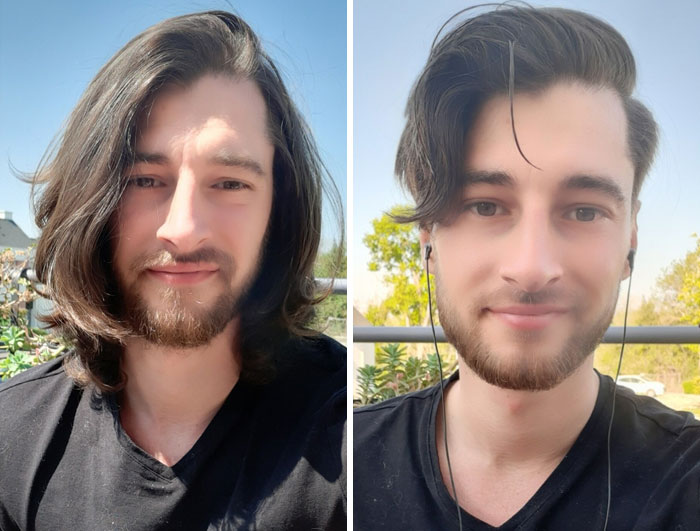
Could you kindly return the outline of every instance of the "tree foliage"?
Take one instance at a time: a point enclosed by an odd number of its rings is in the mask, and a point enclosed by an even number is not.
[[[673,262],[657,280],[654,295],[648,299],[644,299],[638,308],[630,311],[628,326],[636,326],[663,325],[667,326],[700,325],[700,240],[697,235],[693,235],[697,245],[682,258]],[[667,381],[680,383],[692,379],[700,374],[700,359],[698,345],[685,345],[643,344],[625,346],[622,372],[630,374],[648,374]],[[620,345],[601,345],[596,352],[596,368],[608,374],[615,374],[620,353]],[[623,312],[617,312],[612,324],[619,326],[623,325]]]
[[[385,325],[392,322],[398,325],[409,326],[424,326],[428,324],[427,306],[428,302],[425,273],[422,262],[418,228],[412,224],[398,224],[391,216],[406,212],[409,207],[403,205],[393,206],[389,212],[372,221],[373,232],[365,236],[363,240],[370,253],[369,270],[383,272],[383,282],[390,287],[390,294],[380,303],[369,307],[366,317],[374,325]]]
[[[663,305],[669,312],[673,312],[678,324],[700,325],[700,237],[696,234],[692,234],[696,242],[695,248],[688,252],[682,259],[674,261],[657,283],[658,287],[663,293],[661,300]]]

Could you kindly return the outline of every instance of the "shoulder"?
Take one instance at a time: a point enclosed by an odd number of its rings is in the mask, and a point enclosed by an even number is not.
[[[268,400],[272,400],[276,409],[287,410],[295,409],[301,414],[302,410],[317,417],[329,416],[338,421],[345,421],[346,401],[346,356],[346,348],[336,341],[326,336],[290,339],[279,351],[277,357],[277,368],[274,380],[265,386]],[[328,417],[325,422],[333,422]]]
[[[633,391],[617,386],[616,391],[616,415],[620,415],[618,422],[627,429],[636,432],[644,432],[645,438],[660,439],[686,439],[690,442],[697,443],[700,448],[700,422],[691,413],[684,411],[676,411],[666,406],[654,398],[636,395]]]
[[[66,417],[66,405],[80,400],[82,392],[63,370],[63,358],[59,358],[28,370],[0,384],[0,477],[6,466],[12,469],[19,463],[24,463],[33,456],[38,457],[43,455],[42,448],[62,422],[71,422]]]
[[[60,390],[73,388],[73,382],[66,374],[63,368],[64,357],[63,356],[27,370],[6,381],[0,383],[0,419],[4,419],[3,416],[10,415],[14,416],[23,410],[35,411],[36,406],[46,401],[51,401],[54,394]],[[17,408],[13,413],[13,408]]]
[[[631,470],[640,477],[649,474],[648,484],[656,486],[652,499],[659,497],[665,500],[661,505],[668,506],[672,498],[684,499],[688,496],[696,496],[695,509],[700,498],[700,422],[690,413],[671,409],[654,399],[646,396],[638,396],[628,389],[618,388],[616,392],[616,402],[613,429],[613,453],[618,455]]]
[[[338,390],[346,388],[346,364],[347,354],[346,347],[331,338],[324,335],[308,338],[294,338],[286,342],[277,354],[277,371],[273,385],[285,387],[292,386],[296,388],[296,394],[301,393],[304,387],[309,390],[332,389]]]
[[[639,489],[641,485],[650,490],[648,499],[639,513],[638,522],[644,522],[643,529],[694,529],[700,515],[700,422],[690,413],[671,409],[650,397],[638,396],[628,389],[617,390],[613,438],[618,442],[613,448],[613,463],[618,462],[636,479],[630,489]]]
[[[278,353],[278,361],[275,379],[262,388],[257,417],[265,419],[266,429],[272,436],[284,442],[286,458],[291,455],[298,460],[293,476],[297,478],[306,477],[301,486],[303,493],[298,496],[322,498],[332,504],[336,502],[345,509],[346,456],[347,376],[345,347],[327,336],[289,340]],[[329,483],[335,484],[337,488],[329,488]],[[299,445],[297,450],[291,450],[295,445]]]
[[[346,369],[347,349],[339,342],[325,335],[320,335],[308,338],[295,338],[288,341],[283,348],[280,357],[280,366],[284,368],[302,365],[307,368],[325,372],[333,372]]]
[[[354,440],[356,445],[362,445],[378,438],[384,438],[392,436],[402,436],[408,432],[425,428],[430,424],[439,389],[439,384],[429,388],[399,396],[371,405],[358,408],[353,411],[353,418]]]

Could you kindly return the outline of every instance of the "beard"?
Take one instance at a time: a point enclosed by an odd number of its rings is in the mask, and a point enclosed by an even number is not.
[[[470,321],[461,317],[436,278],[436,296],[440,320],[447,338],[470,369],[483,380],[492,385],[505,389],[525,391],[542,391],[551,389],[563,381],[582,365],[600,343],[613,318],[619,285],[615,295],[601,313],[599,319],[587,323],[575,313],[576,304],[569,304],[575,326],[560,348],[550,348],[548,352],[536,346],[541,336],[539,331],[514,331],[514,338],[519,352],[511,356],[494,348],[488,344],[478,323],[484,316],[485,309],[489,305],[478,302],[467,308]],[[489,300],[507,301],[517,304],[551,303],[562,298],[562,294],[549,291],[530,293],[510,289],[490,295]]]
[[[213,248],[205,248],[189,254],[173,256],[166,251],[141,255],[129,266],[136,275],[136,280],[129,284],[118,276],[120,299],[120,316],[135,336],[141,337],[153,344],[181,349],[198,347],[205,345],[222,332],[239,313],[241,304],[252,283],[258,264],[239,287],[233,287],[232,282],[235,266],[233,259],[224,253]],[[219,278],[218,286],[208,289],[218,289],[219,293],[211,303],[204,302],[191,287],[162,287],[157,293],[159,301],[157,307],[147,301],[142,295],[149,268],[158,265],[205,262],[216,264],[219,268],[216,274]]]

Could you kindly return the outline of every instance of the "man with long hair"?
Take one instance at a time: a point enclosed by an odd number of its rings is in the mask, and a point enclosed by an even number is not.
[[[442,384],[358,410],[354,417],[354,523],[356,529],[660,530],[697,528],[700,518],[700,424],[689,414],[672,411],[654,400],[616,387],[612,379],[593,370],[593,352],[612,320],[621,282],[632,274],[637,239],[638,195],[657,148],[657,127],[648,109],[632,96],[636,78],[634,57],[622,36],[607,23],[578,11],[505,5],[478,15],[462,14],[454,28],[435,43],[410,95],[396,161],[397,177],[415,198],[415,208],[399,220],[418,223],[426,267],[435,277],[435,296],[446,337],[458,352],[458,371]]]
[[[215,11],[177,17],[155,25],[133,39],[100,70],[72,112],[58,147],[33,176],[37,225],[43,230],[36,249],[35,271],[54,307],[47,321],[74,343],[69,355],[17,376],[0,386],[0,529],[17,529],[345,529],[345,348],[309,328],[314,306],[321,299],[312,272],[319,245],[324,168],[310,133],[292,102],[276,68],[245,21],[229,13]]]

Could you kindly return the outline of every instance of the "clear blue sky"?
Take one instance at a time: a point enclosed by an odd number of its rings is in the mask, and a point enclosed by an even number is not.
[[[532,5],[566,7],[586,11],[611,23],[628,41],[637,59],[638,75],[637,96],[651,108],[660,125],[661,139],[658,156],[641,196],[639,250],[637,255],[633,294],[648,294],[656,278],[671,261],[682,257],[695,244],[690,234],[700,231],[700,63],[697,56],[700,51],[700,2],[693,0],[678,0],[662,3],[656,0],[559,0],[553,1],[533,1]],[[353,192],[354,208],[353,265],[356,275],[365,270],[368,254],[361,240],[371,229],[370,221],[395,204],[409,201],[393,182],[393,165],[396,147],[402,130],[404,105],[410,89],[427,57],[431,42],[440,26],[455,12],[476,2],[448,0],[429,2],[418,0],[388,0],[381,2],[354,0],[354,26],[353,88],[354,112],[354,163]]]
[[[41,0],[32,2],[0,1],[0,210],[11,210],[18,225],[32,237],[37,235],[29,205],[29,186],[12,177],[9,162],[21,171],[33,171],[50,142],[99,68],[131,38],[153,24],[172,16],[211,9],[234,11],[245,19],[258,34],[282,71],[289,90],[313,130],[323,157],[345,201],[347,137],[346,90],[347,84],[346,3],[321,0],[244,0],[236,2],[179,0],[121,0],[117,1]],[[334,224],[324,225],[326,239],[333,238]]]

